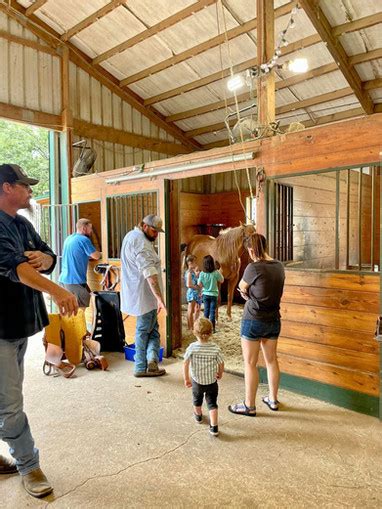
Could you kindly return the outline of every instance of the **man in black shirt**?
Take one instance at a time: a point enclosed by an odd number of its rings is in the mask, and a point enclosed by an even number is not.
[[[28,493],[39,498],[49,494],[53,490],[39,466],[39,456],[32,437],[27,417],[23,411],[23,398],[22,391],[24,358],[28,337],[42,330],[48,323],[48,317],[41,291],[50,294],[62,314],[72,315],[77,313],[78,305],[74,295],[43,276],[52,272],[56,263],[56,257],[52,250],[42,240],[28,220],[17,214],[17,210],[29,207],[32,194],[31,186],[37,184],[38,180],[29,178],[18,165],[4,164],[0,167],[0,438],[6,442],[15,461],[0,456],[0,474],[11,474],[19,472],[22,477],[22,484]]]

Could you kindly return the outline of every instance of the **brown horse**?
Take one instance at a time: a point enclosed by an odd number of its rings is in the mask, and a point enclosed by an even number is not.
[[[240,257],[244,250],[244,242],[255,233],[255,229],[254,225],[242,225],[238,227],[222,230],[217,238],[206,235],[194,235],[191,240],[187,245],[185,255],[192,254],[197,257],[197,263],[201,271],[203,266],[203,257],[210,254],[219,263],[224,277],[228,282],[227,313],[228,320],[231,320],[231,310],[233,299],[234,291],[238,281],[241,262]]]

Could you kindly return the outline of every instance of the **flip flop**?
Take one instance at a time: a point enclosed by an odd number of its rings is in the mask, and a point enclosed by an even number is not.
[[[251,417],[255,417],[256,415],[256,407],[250,407],[246,406],[245,402],[234,404],[228,406],[228,410],[232,413]]]
[[[278,411],[279,409],[279,403],[276,399],[276,401],[271,401],[268,396],[266,396],[262,398],[263,403],[267,405],[272,411]]]

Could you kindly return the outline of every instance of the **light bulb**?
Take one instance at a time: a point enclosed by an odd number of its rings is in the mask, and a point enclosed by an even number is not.
[[[244,84],[244,80],[242,76],[240,75],[234,75],[228,80],[227,85],[228,90],[232,92],[241,88]]]
[[[307,71],[308,69],[308,63],[306,58],[297,58],[288,62],[288,70],[297,73],[303,73]]]

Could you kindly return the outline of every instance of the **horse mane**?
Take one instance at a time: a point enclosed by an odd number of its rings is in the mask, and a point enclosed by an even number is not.
[[[218,260],[220,264],[227,262],[229,263],[238,258],[238,254],[243,240],[243,226],[238,226],[240,227],[229,228],[220,231],[218,236],[216,239],[216,250],[219,254]]]

